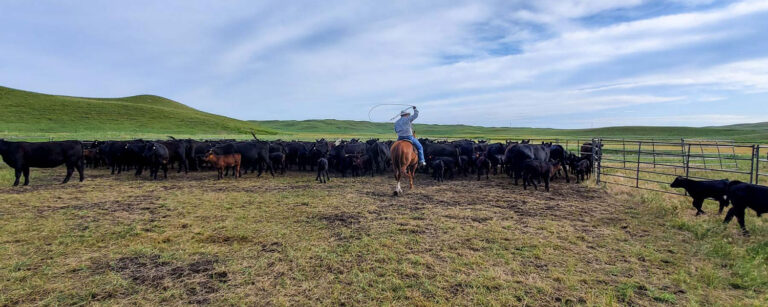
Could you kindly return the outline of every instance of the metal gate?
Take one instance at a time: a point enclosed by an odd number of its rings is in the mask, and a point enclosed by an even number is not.
[[[768,147],[751,144],[739,144],[733,141],[713,140],[688,140],[682,139],[678,142],[672,141],[609,139],[596,138],[592,140],[594,156],[595,177],[597,184],[611,184],[677,195],[686,195],[668,186],[678,176],[700,180],[710,180],[727,179],[759,184],[768,183],[768,157],[764,157],[768,151]]]

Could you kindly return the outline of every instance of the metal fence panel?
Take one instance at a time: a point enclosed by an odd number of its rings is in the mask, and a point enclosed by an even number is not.
[[[670,140],[648,140],[604,139],[596,138],[591,141],[595,146],[594,155],[596,178],[597,184],[612,184],[678,195],[686,194],[672,190],[668,185],[678,176],[701,180],[712,180],[727,179],[759,184],[768,183],[768,145],[745,144],[727,140],[692,140],[680,139],[678,143]]]

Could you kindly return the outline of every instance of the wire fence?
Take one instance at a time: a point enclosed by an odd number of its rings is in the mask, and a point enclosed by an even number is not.
[[[711,180],[728,179],[758,184],[762,182],[768,184],[768,172],[765,168],[768,163],[768,158],[762,158],[768,151],[768,146],[740,143],[728,140],[692,140],[681,139],[677,142],[670,140],[660,141],[613,139],[592,139],[595,146],[595,161],[596,183],[601,184],[612,184],[684,196],[686,193],[669,188],[669,184],[678,176],[699,180]]]

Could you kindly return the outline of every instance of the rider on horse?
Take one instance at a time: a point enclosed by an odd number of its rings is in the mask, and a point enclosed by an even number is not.
[[[418,116],[419,112],[415,106],[413,106],[414,115],[412,115],[407,111],[402,111],[400,114],[401,118],[396,121],[394,125],[394,129],[398,136],[398,140],[409,140],[418,151],[419,166],[424,166],[426,165],[424,157],[423,148],[419,141],[415,138],[413,134],[412,123]]]

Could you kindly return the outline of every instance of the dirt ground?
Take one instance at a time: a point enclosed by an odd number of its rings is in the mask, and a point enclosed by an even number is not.
[[[477,181],[472,177],[437,183],[424,174],[417,174],[416,189],[394,198],[392,176],[333,178],[327,185],[314,182],[314,174],[293,172],[273,178],[249,174],[240,179],[215,180],[216,172],[171,174],[169,179],[155,182],[129,174],[111,175],[105,170],[89,170],[87,181],[58,185],[64,170],[33,170],[31,187],[10,187],[10,181],[0,185],[0,263],[3,277],[0,286],[0,305],[31,304],[223,304],[436,305],[661,305],[760,304],[766,300],[765,263],[743,268],[734,262],[743,259],[766,259],[762,250],[753,258],[749,248],[767,248],[765,222],[751,218],[753,238],[740,238],[735,226],[721,226],[713,204],[707,203],[710,215],[694,219],[688,200],[651,196],[634,191],[555,181],[550,192],[521,189],[503,175]],[[741,272],[756,269],[764,272]]]

